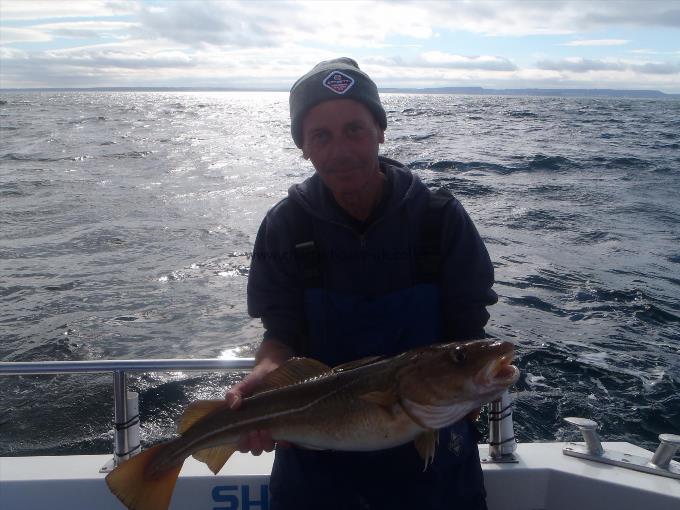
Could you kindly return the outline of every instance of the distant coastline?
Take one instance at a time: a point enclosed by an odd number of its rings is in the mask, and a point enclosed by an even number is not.
[[[447,94],[484,95],[540,96],[575,97],[609,97],[632,98],[680,98],[680,94],[669,94],[656,90],[580,89],[531,88],[511,89],[488,89],[481,87],[439,87],[435,88],[381,88],[380,92],[390,93]]]
[[[665,98],[680,99],[680,94],[670,94],[655,90],[581,89],[533,88],[503,89],[489,89],[481,87],[442,87],[420,88],[402,88],[391,87],[379,89],[381,93],[428,94],[490,95],[527,96],[580,97],[652,98]],[[19,92],[288,92],[288,89],[274,88],[267,89],[215,87],[87,87],[69,88],[55,87],[53,88],[0,88],[0,93]]]

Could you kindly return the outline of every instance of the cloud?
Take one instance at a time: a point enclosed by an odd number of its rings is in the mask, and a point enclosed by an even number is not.
[[[0,36],[0,44],[5,45],[15,43],[38,42],[44,42],[52,40],[52,37],[43,30],[32,28],[3,27]]]
[[[566,0],[562,1],[544,0],[529,1],[525,0],[506,0],[501,3],[493,0],[478,0],[474,2],[442,2],[435,0],[430,0],[418,3],[431,14],[429,18],[433,26],[455,30],[461,30],[493,36],[558,35],[563,35],[618,26],[633,27],[665,27],[680,28],[680,5],[674,0],[651,0],[644,2],[629,0],[592,0],[587,2],[580,0]]]
[[[165,68],[170,69],[191,67],[196,63],[192,55],[179,48],[161,44],[155,44],[140,40],[130,39],[125,41],[63,49],[43,51],[38,55],[23,54],[29,56],[39,68],[55,68],[67,67],[73,70],[80,68],[81,72],[91,72],[96,69],[141,69],[148,68],[153,71]]]
[[[409,58],[398,56],[389,57],[383,56],[371,56],[362,60],[362,64],[378,66],[382,69],[393,68],[401,70],[415,69],[422,74],[422,69],[463,70],[506,71],[516,70],[517,66],[507,58],[495,56],[466,56],[436,51],[422,52],[414,57]]]
[[[680,57],[680,51],[664,51],[649,49],[640,48],[638,49],[628,50],[628,53],[639,55],[662,55],[667,56]]]
[[[584,8],[582,18],[585,28],[592,27],[623,26],[648,27],[659,27],[680,28],[680,6],[676,1],[650,0],[643,2],[631,0],[619,0],[621,1],[602,2],[593,9],[582,4]]]
[[[421,57],[426,64],[445,67],[458,68],[471,68],[501,70],[512,70],[516,67],[506,59],[498,57],[488,56],[475,56],[471,57],[445,53],[437,51],[422,53]]]
[[[400,35],[418,39],[433,38],[434,34],[429,13],[418,5],[407,2],[389,3],[373,1],[357,2],[324,1],[306,2],[295,1],[227,2],[213,0],[198,2],[190,1],[174,2],[142,7],[139,13],[139,18],[148,34],[195,47],[206,45],[237,47],[265,47],[293,45],[312,42],[318,46],[363,48],[384,46],[387,38]],[[379,19],[380,23],[370,22]]]
[[[422,73],[422,69],[453,69],[470,70],[477,69],[491,71],[508,71],[516,68],[512,62],[505,58],[489,56],[465,56],[435,51],[418,54],[414,57],[389,56],[372,56],[364,58],[361,62],[362,66],[376,66],[384,70],[390,68],[402,70],[409,69],[415,69]]]
[[[615,25],[638,26],[680,26],[680,8],[672,1],[650,1],[643,3],[622,0],[614,2],[593,0],[588,3],[576,0],[552,1],[505,0],[501,10],[497,1],[479,0],[472,2],[443,2],[435,0],[387,2],[383,1],[252,1],[190,0],[146,3],[132,0],[93,0],[67,3],[1,0],[3,13],[2,20],[94,17],[127,16],[136,26],[135,37],[173,41],[195,48],[205,45],[247,48],[313,44],[318,47],[377,48],[388,46],[397,37],[419,40],[434,39],[439,31],[470,32],[492,36],[513,36],[559,34],[563,35]],[[574,40],[566,44],[572,46],[626,44],[624,39]],[[80,37],[76,32],[58,32],[55,36]]]
[[[304,61],[319,61],[322,57],[317,50],[305,48],[270,48],[229,49],[210,47],[189,51],[180,44],[166,41],[150,41],[134,39],[103,44],[97,44],[73,48],[36,52],[0,47],[3,64],[0,76],[0,87],[54,87],[173,86],[264,88],[289,88],[293,81],[310,68]]]
[[[347,45],[356,46],[361,42],[370,45],[380,44],[393,34],[419,39],[430,38],[439,30],[465,31],[494,36],[516,36],[546,34],[570,34],[614,26],[645,27],[680,27],[680,5],[674,0],[650,0],[643,2],[631,0],[593,0],[586,2],[579,0],[506,0],[500,4],[497,0],[478,0],[474,2],[427,0],[405,0],[397,2],[375,1],[229,1],[213,0],[197,1],[189,0],[146,3],[139,0],[95,0],[68,2],[17,0],[2,0],[2,21],[84,17],[135,16],[152,33],[165,38],[190,44],[234,44],[245,40],[245,46],[280,44],[285,42],[298,43],[303,40],[342,41]]]
[[[654,75],[667,75],[680,74],[680,63],[676,62],[675,63],[669,62],[650,62],[642,64],[634,64],[629,67],[636,73]]]
[[[623,39],[595,39],[593,40],[576,40],[570,41],[564,44],[564,46],[616,46],[628,44],[631,41]]]
[[[29,20],[36,20],[58,18],[71,18],[100,16],[113,16],[134,13],[138,8],[138,3],[131,0],[95,0],[64,2],[52,1],[19,0],[0,0],[0,9],[2,21]]]
[[[590,46],[619,46],[630,44],[629,38],[607,38],[605,27],[680,27],[677,21],[678,2],[538,1],[505,0],[501,5],[497,1],[445,2],[430,0],[315,2],[285,1],[114,1],[96,0],[65,3],[1,0],[2,86],[246,86],[286,88],[319,60],[353,54],[381,87],[467,85],[520,87],[577,83],[582,86],[591,78],[593,86],[643,84],[644,88],[668,86],[678,91],[678,54],[676,48],[646,54],[627,51],[631,59],[550,58],[549,50],[556,47],[549,43],[533,65],[502,47],[479,54],[453,53],[451,40],[474,33],[489,37],[488,48],[497,42],[492,37],[546,34],[572,35],[566,46],[586,48]],[[596,32],[601,38],[588,38],[582,34]],[[650,44],[634,39],[640,49]],[[617,37],[627,32],[616,30]],[[449,40],[449,46],[438,44]]]
[[[628,67],[620,62],[580,58],[568,58],[559,60],[542,60],[536,63],[536,67],[539,69],[557,71],[568,71],[582,73],[592,71],[620,71],[624,70]]]
[[[148,51],[143,49],[123,52],[101,49],[97,51],[67,55],[60,52],[49,52],[36,62],[50,67],[57,68],[64,66],[73,69],[79,68],[83,71],[91,71],[95,69],[148,69],[152,72],[162,69],[175,70],[179,68],[193,67],[195,64],[193,59],[182,51]]]
[[[92,39],[100,38],[104,35],[128,38],[130,32],[135,30],[140,25],[130,22],[108,21],[74,21],[70,22],[46,23],[32,25],[28,27],[2,27],[0,38],[0,44],[5,45],[17,43],[29,43],[53,41],[58,38],[64,38],[75,39],[79,38]]]
[[[582,73],[606,71],[631,71],[637,74],[646,75],[670,75],[680,73],[680,63],[676,62],[641,62],[617,60],[604,60],[577,58],[568,58],[559,60],[542,60],[536,63],[536,68],[551,71],[567,71],[573,73]]]
[[[243,47],[272,45],[278,36],[274,29],[273,20],[269,20],[265,10],[260,15],[248,16],[240,4],[220,2],[185,2],[169,2],[163,6],[143,6],[139,14],[139,19],[145,33],[152,38],[158,37],[190,46],[200,46],[206,44],[221,46],[236,46]]]
[[[129,32],[139,27],[138,23],[118,21],[101,21],[80,21],[70,22],[48,23],[33,25],[33,29],[41,32],[51,39],[58,38],[78,38],[95,39],[103,35],[118,32],[122,37],[126,37]]]

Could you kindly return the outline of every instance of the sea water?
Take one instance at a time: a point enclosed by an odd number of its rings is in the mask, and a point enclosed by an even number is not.
[[[0,94],[0,361],[210,357],[252,354],[263,334],[259,321],[248,317],[245,301],[251,250],[257,229],[268,208],[287,195],[287,188],[314,172],[290,138],[286,93],[206,92],[7,92]],[[521,377],[513,391],[518,441],[577,439],[578,434],[562,422],[562,416],[583,416],[598,420],[603,439],[631,441],[653,450],[660,432],[680,433],[680,104],[679,100],[386,94],[382,97],[389,117],[383,154],[406,164],[431,188],[446,187],[464,204],[484,239],[494,264],[499,303],[490,308],[489,333],[516,342]],[[0,455],[111,452],[112,391],[110,375],[0,377]],[[240,375],[177,373],[133,375],[129,384],[140,393],[143,441],[149,444],[171,436],[184,405],[198,398],[219,398]]]

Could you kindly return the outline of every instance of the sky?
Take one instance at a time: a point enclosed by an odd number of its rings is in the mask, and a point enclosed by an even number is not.
[[[0,88],[67,87],[213,87],[288,90],[294,81],[320,61],[342,56],[352,56],[381,88],[394,87],[577,88],[646,89],[680,94],[680,0],[581,0],[369,1],[83,0],[0,0]]]

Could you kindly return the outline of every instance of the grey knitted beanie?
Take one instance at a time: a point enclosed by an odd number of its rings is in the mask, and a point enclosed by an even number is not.
[[[376,85],[367,74],[360,70],[358,64],[351,58],[345,57],[321,62],[310,71],[295,82],[291,89],[289,99],[291,123],[291,131],[294,142],[300,149],[302,145],[302,120],[307,111],[321,102],[337,99],[352,99],[363,103],[372,113],[381,128],[385,129],[387,124],[386,113],[382,106]]]

